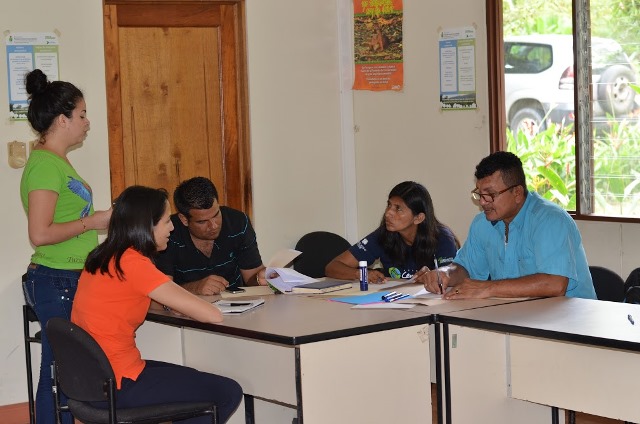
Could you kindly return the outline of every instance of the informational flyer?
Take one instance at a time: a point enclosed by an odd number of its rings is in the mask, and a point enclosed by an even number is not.
[[[474,27],[465,27],[463,28],[441,30],[439,41],[440,89],[440,101],[442,110],[460,110],[477,108],[476,95],[476,73],[475,54],[476,32]]]
[[[7,57],[9,108],[10,120],[25,120],[28,107],[28,96],[25,86],[25,75],[34,69],[41,69],[51,81],[59,80],[58,39],[56,33],[10,33],[5,38]]]
[[[403,90],[403,5],[402,0],[354,0],[354,49],[355,75],[353,89],[358,90],[384,91],[386,90],[399,91]]]

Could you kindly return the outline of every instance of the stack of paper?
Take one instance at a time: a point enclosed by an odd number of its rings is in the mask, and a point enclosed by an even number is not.
[[[267,267],[265,274],[266,278],[269,284],[282,293],[291,293],[294,286],[297,286],[319,281],[298,272],[290,268],[279,268]]]

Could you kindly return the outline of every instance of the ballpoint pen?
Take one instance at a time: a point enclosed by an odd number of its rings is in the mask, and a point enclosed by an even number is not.
[[[397,294],[395,291],[391,291],[393,292],[390,292],[382,296],[382,300],[385,300],[391,297],[392,297]]]
[[[408,294],[404,294],[400,293],[390,298],[386,298],[385,301],[386,302],[393,302],[410,297],[412,297]]]
[[[385,302],[391,302],[402,296],[405,296],[401,293],[397,293],[392,296],[389,296],[384,299]]]
[[[410,297],[412,296],[408,294],[404,294],[400,296],[393,299],[392,302],[401,301],[399,300],[405,299]]]
[[[434,262],[438,285],[440,290],[440,294],[443,294],[443,287],[442,282],[440,277],[439,268],[438,264],[437,257],[434,256]]]
[[[384,299],[385,302],[393,302],[397,300],[406,295],[401,293],[397,293],[392,296],[390,296]]]

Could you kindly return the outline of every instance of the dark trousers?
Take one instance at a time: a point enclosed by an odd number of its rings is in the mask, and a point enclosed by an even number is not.
[[[136,381],[126,378],[122,379],[121,389],[117,390],[117,402],[118,408],[132,407],[175,402],[203,402],[212,401],[217,407],[221,424],[226,422],[239,405],[243,395],[242,387],[234,380],[221,376],[199,371],[188,367],[156,361],[146,360],[146,366]],[[184,424],[206,424],[211,423],[211,418],[205,416],[179,421]]]

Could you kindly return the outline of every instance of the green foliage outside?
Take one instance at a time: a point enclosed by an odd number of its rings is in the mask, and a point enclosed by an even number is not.
[[[563,127],[552,123],[543,131],[530,138],[524,132],[518,132],[516,138],[510,130],[507,131],[507,150],[514,153],[522,160],[529,189],[536,192],[545,198],[561,205],[567,210],[576,210],[575,142],[571,126]]]
[[[505,36],[514,35],[545,34],[572,34],[572,0],[503,0],[503,27]],[[621,44],[634,63],[640,61],[640,42],[638,34],[638,26],[640,22],[640,0],[590,0],[591,26],[591,36],[610,38]]]
[[[615,120],[610,116],[607,125],[593,131],[593,159],[594,213],[601,215],[621,215],[640,218],[640,127],[637,120]],[[550,123],[545,130],[532,137],[519,132],[516,137],[507,129],[507,150],[516,153],[522,160],[530,189],[570,210],[576,210],[576,161],[574,131],[570,128]],[[504,35],[555,34],[572,34],[571,0],[503,0]],[[592,36],[611,38],[619,42],[636,68],[640,70],[640,38],[638,30],[640,23],[640,0],[591,0],[590,5]],[[636,86],[635,90],[640,94],[640,88]]]
[[[637,124],[629,125],[628,121],[612,122],[608,129],[596,132],[594,139],[594,165],[593,176],[595,207],[595,212],[603,215],[640,217],[640,128]],[[575,139],[571,126],[564,127],[551,123],[547,129],[530,138],[520,131],[515,138],[511,132],[507,130],[507,150],[519,156],[523,162],[529,189],[535,191],[543,197],[561,205],[567,210],[576,210]]]

